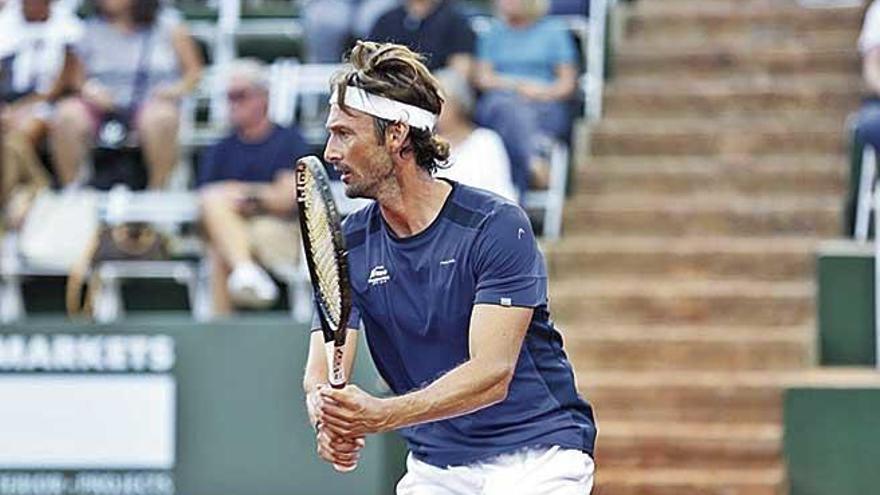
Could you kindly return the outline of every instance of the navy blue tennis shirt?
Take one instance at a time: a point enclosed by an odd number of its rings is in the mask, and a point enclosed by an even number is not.
[[[557,445],[593,454],[596,431],[591,406],[578,395],[572,369],[562,348],[562,339],[549,317],[546,267],[526,214],[516,205],[492,193],[452,182],[453,189],[435,221],[423,231],[411,237],[398,238],[385,223],[376,202],[350,215],[344,223],[354,304],[349,327],[358,328],[362,320],[369,348],[378,371],[396,394],[403,394],[426,386],[469,359],[469,327],[474,304],[489,304],[535,308],[505,401],[460,417],[417,425],[400,430],[415,458],[436,466],[461,465],[524,447]]]

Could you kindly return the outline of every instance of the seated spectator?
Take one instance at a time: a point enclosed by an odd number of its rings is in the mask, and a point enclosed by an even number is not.
[[[344,54],[354,39],[367,37],[372,26],[380,16],[398,4],[398,0],[306,0],[302,8],[303,13],[305,36],[306,60],[311,63],[341,63]]]
[[[452,179],[465,184],[491,191],[515,202],[518,200],[518,194],[511,180],[510,162],[500,137],[492,130],[475,126],[472,117],[475,100],[474,94],[467,80],[454,70],[446,69],[435,73],[442,87],[445,101],[438,122],[438,133],[451,144],[451,153],[448,167],[439,169],[436,176]]]
[[[198,169],[198,185],[201,195],[203,221],[212,254],[214,311],[219,315],[229,314],[234,306],[263,307],[273,304],[279,292],[274,282],[263,267],[271,269],[295,265],[299,250],[298,227],[292,223],[295,205],[292,169],[296,159],[307,154],[309,150],[297,130],[283,128],[272,123],[268,117],[269,79],[265,65],[255,60],[245,59],[231,64],[227,88],[232,134],[204,152]]]
[[[528,154],[533,184],[537,188],[546,187],[549,175],[549,167],[546,155],[547,143],[551,140],[569,141],[572,125],[571,98],[576,88],[576,49],[564,23],[556,19],[545,17],[548,7],[548,0],[495,0],[498,17],[488,31],[479,37],[476,78],[477,86],[485,92],[477,106],[477,121],[499,132],[507,145],[512,158]],[[519,187],[523,186],[523,171],[517,168],[514,179]],[[510,150],[512,144],[518,148]]]
[[[549,12],[552,15],[570,15],[589,16],[589,0],[551,0]]]
[[[466,17],[460,12],[454,0],[407,0],[403,5],[391,10],[378,19],[369,34],[369,41],[392,42],[404,45],[426,56],[426,66],[433,71],[443,67],[450,67],[458,71],[467,78],[471,78],[475,40],[475,36]]]
[[[178,142],[179,100],[193,89],[199,80],[202,64],[198,50],[185,25],[168,11],[160,11],[159,0],[97,0],[97,17],[86,22],[86,34],[76,48],[77,74],[73,84],[80,93],[78,97],[65,99],[59,103],[50,131],[50,142],[57,173],[62,185],[73,183],[96,137],[105,142],[133,130],[142,149],[148,172],[148,187],[155,189],[164,185],[178,158]],[[116,133],[109,136],[101,132],[102,125],[115,120]]]
[[[49,177],[36,154],[28,136],[20,130],[12,130],[2,133],[2,154],[0,154],[0,210],[3,214],[0,218],[0,232],[6,229],[19,229],[36,194],[49,186]]]
[[[81,22],[75,17],[60,10],[48,0],[23,0],[7,7],[0,21],[0,94],[6,104],[0,114],[1,123],[7,131],[20,131],[34,147],[41,145],[53,110],[53,102],[59,98],[67,88],[70,77],[72,61],[71,47],[82,35]]]
[[[873,1],[866,13],[859,41],[859,49],[863,58],[863,75],[865,83],[870,94],[865,100],[859,114],[857,124],[857,132],[863,142],[873,145],[875,149],[880,150],[880,3]]]

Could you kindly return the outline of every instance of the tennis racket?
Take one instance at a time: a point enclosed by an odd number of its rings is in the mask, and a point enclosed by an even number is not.
[[[344,349],[349,315],[351,311],[351,295],[345,243],[340,217],[330,189],[330,180],[321,161],[315,155],[298,159],[295,170],[296,193],[299,210],[299,218],[305,255],[327,352],[329,380],[330,386],[341,389],[346,383],[344,364]]]

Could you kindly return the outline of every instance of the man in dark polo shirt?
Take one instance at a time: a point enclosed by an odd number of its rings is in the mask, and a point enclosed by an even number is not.
[[[296,129],[280,127],[268,119],[268,72],[264,64],[252,59],[243,59],[233,63],[228,72],[227,95],[232,133],[204,152],[200,162],[197,181],[200,193],[203,223],[212,256],[212,290],[214,311],[217,316],[227,315],[236,307],[263,307],[271,305],[278,296],[277,287],[266,271],[282,273],[297,261],[299,241],[293,220],[292,169],[296,159],[308,153],[309,149]]]
[[[368,36],[370,40],[384,42],[393,42],[404,45],[427,57],[426,66],[432,71],[445,67],[452,67],[466,77],[470,77],[475,51],[475,35],[467,19],[453,0],[407,0],[404,4],[391,10],[378,19]]]

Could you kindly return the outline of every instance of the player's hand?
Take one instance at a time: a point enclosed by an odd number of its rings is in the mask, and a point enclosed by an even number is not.
[[[350,438],[343,438],[336,435],[319,423],[317,430],[316,440],[317,452],[320,458],[332,464],[339,471],[351,471],[356,467],[360,456],[360,451],[365,445],[365,441],[364,437]]]
[[[323,384],[319,384],[311,391],[306,394],[306,403],[307,411],[310,423],[317,431],[318,427],[317,425],[318,419],[318,411],[321,398],[320,397],[320,390],[328,385]]]
[[[349,438],[387,431],[394,429],[392,422],[393,417],[386,400],[371,396],[354,385],[349,385],[342,389],[322,388],[319,392],[320,397],[318,419],[324,427],[334,434],[342,437]]]

